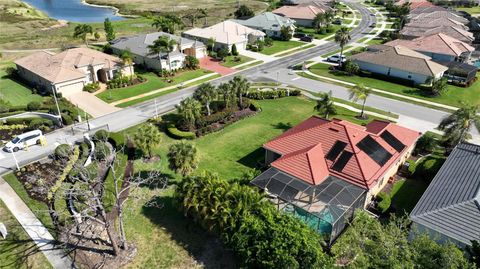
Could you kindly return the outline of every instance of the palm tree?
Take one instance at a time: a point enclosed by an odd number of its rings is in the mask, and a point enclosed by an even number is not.
[[[364,114],[364,110],[366,101],[371,92],[371,89],[366,87],[362,84],[357,84],[357,85],[348,89],[349,95],[349,99],[354,101],[355,102],[359,101],[357,100],[362,100],[362,107],[361,112],[359,117],[363,119],[367,118]]]
[[[196,146],[183,140],[170,146],[168,154],[168,159],[170,168],[176,172],[181,174],[184,177],[190,174],[197,168],[198,164],[198,159]]]
[[[208,14],[207,9],[201,8],[203,9],[197,9],[197,11],[199,15],[198,17],[200,18],[204,18],[205,19],[204,22],[204,26],[208,25],[207,24],[207,22]]]
[[[336,114],[336,110],[333,102],[331,96],[332,98],[332,93],[330,90],[328,93],[324,93],[321,99],[317,100],[317,105],[313,108],[317,111],[321,114],[322,114],[325,119],[328,119],[329,114]]]
[[[181,101],[176,107],[180,116],[181,116],[183,120],[190,130],[192,130],[195,124],[195,121],[200,117],[201,113],[201,104],[196,100],[192,98],[185,98],[187,99]]]
[[[123,51],[120,57],[122,61],[122,70],[125,66],[129,66],[130,72],[130,79],[134,78],[133,77],[133,69],[132,71],[133,65],[133,58],[131,52],[128,50],[124,50],[126,51]]]
[[[172,29],[170,29],[170,33],[173,34],[175,33],[176,27],[177,25],[181,28],[179,29],[183,28],[184,24],[181,18],[178,16],[172,13],[170,13],[165,16],[170,22]]]
[[[152,158],[152,148],[160,144],[161,140],[161,136],[160,132],[157,127],[151,124],[147,124],[145,125],[144,125],[140,128],[138,130],[134,135],[133,140],[137,148],[138,148],[143,151],[141,152],[147,153],[148,151],[149,158]]]
[[[207,115],[211,115],[210,103],[217,97],[217,92],[215,91],[215,87],[210,83],[202,83],[196,90],[193,95],[194,98],[199,101],[204,103],[207,110]]]
[[[88,45],[87,40],[87,34],[91,34],[93,33],[93,29],[91,25],[85,24],[79,24],[81,25],[77,25],[74,29],[74,32],[73,37],[82,39],[85,43],[87,45]]]
[[[250,83],[247,80],[247,79],[241,76],[235,76],[230,82],[232,87],[236,93],[238,98],[239,98],[239,105],[243,110],[243,101],[242,96],[247,92],[250,87]]]
[[[231,104],[232,96],[233,98],[235,96],[235,92],[234,94],[233,89],[232,84],[228,83],[221,83],[218,87],[217,89],[219,93],[223,98],[225,108],[229,108]]]
[[[437,128],[444,132],[444,140],[449,146],[453,147],[457,144],[470,138],[471,138],[470,132],[473,125],[480,131],[480,116],[477,115],[480,107],[478,105],[474,106],[469,106],[462,102],[462,107],[457,110],[450,115],[444,118],[441,122]]]
[[[155,18],[152,24],[152,26],[161,31],[170,33],[173,27],[172,26],[172,21],[165,16],[159,16]]]
[[[433,81],[431,88],[431,91],[434,96],[438,96],[445,92],[447,89],[448,83],[446,78],[441,78]]]
[[[149,55],[158,55],[158,57],[160,64],[160,69],[163,70],[161,59],[161,53],[167,53],[168,61],[170,67],[170,53],[174,50],[176,43],[176,41],[166,36],[161,36],[156,40],[155,40],[153,44],[148,46],[149,51]]]
[[[339,43],[339,44],[341,48],[340,55],[343,56],[343,51],[344,47],[351,39],[350,33],[348,28],[344,27],[340,28],[335,34],[335,42]],[[340,57],[339,60],[339,66],[343,65],[342,64],[342,57]]]
[[[333,12],[331,11],[326,11],[324,14],[326,26],[329,27],[331,23],[335,16]]]
[[[313,21],[313,25],[314,27],[317,31],[321,29],[319,28],[322,28],[324,24],[326,19],[325,17],[325,13],[320,12],[318,13],[317,13]]]

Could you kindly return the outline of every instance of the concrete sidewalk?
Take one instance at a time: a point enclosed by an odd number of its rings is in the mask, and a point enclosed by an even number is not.
[[[58,248],[55,244],[54,238],[33,213],[23,201],[3,178],[0,177],[0,198],[5,204],[9,210],[23,227],[23,228],[42,252],[53,267],[58,269],[75,268],[72,264],[72,262],[62,249]]]

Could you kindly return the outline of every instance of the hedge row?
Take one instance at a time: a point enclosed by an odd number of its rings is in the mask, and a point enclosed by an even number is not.
[[[172,138],[179,139],[189,139],[187,140],[195,139],[196,137],[195,133],[191,132],[187,132],[179,130],[176,127],[173,123],[169,123],[167,126],[167,134],[169,134]]]
[[[55,183],[55,184],[50,190],[47,195],[48,200],[51,200],[54,196],[54,195],[61,186],[61,185],[68,175],[73,168],[74,165],[77,161],[80,155],[80,150],[78,146],[75,146],[73,152],[64,168],[62,173],[59,177]]]
[[[269,99],[273,99],[285,97],[290,96],[297,96],[301,95],[301,91],[299,90],[291,90],[282,89],[278,90],[272,90],[264,91],[256,90],[250,91],[244,95],[250,99],[258,100]]]

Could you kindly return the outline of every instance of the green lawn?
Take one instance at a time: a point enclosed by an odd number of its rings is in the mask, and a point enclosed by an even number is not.
[[[316,39],[322,39],[328,36],[334,35],[336,31],[340,29],[343,26],[331,24],[333,25],[329,26],[332,28],[332,31],[324,34],[320,34],[315,31],[317,30],[313,28],[299,27],[297,28],[297,32],[301,32],[312,36]]]
[[[423,194],[428,186],[428,182],[424,180],[414,179],[406,179],[395,182],[390,193],[392,201],[392,205],[396,206],[397,213],[402,214],[405,212],[409,213],[412,211],[416,204]]]
[[[304,42],[294,41],[287,41],[273,40],[273,45],[269,47],[265,46],[261,53],[268,55],[270,55],[294,48],[305,44]]]
[[[162,88],[175,85],[213,72],[201,69],[181,72],[174,77],[168,78],[174,81],[171,83],[167,83],[163,78],[159,77],[155,74],[151,72],[140,74],[148,80],[143,83],[136,85],[124,88],[113,89],[107,90],[96,95],[98,97],[104,101],[108,103],[117,101],[138,95]]]
[[[476,14],[480,14],[480,6],[476,6],[474,7],[469,7],[471,8],[464,7],[460,7],[454,8],[459,11],[464,11],[472,15]]]
[[[8,101],[12,106],[26,106],[29,102],[33,101],[37,101],[41,102],[44,98],[41,96],[36,94],[32,94],[32,92],[28,86],[16,80],[12,79],[6,75],[5,69],[0,69],[0,99]]]
[[[352,83],[362,83],[370,87],[382,90],[404,95],[439,103],[454,106],[459,106],[461,101],[465,101],[474,104],[480,104],[480,83],[478,81],[471,86],[466,88],[449,85],[446,93],[438,97],[432,97],[426,94],[419,89],[374,78],[355,76],[349,76],[331,72],[328,69],[329,65],[319,63],[310,67],[310,71],[315,74]]]
[[[235,56],[231,55],[233,56],[229,56],[224,59],[224,62],[221,63],[222,66],[228,67],[232,67],[248,62],[252,61],[255,59],[245,56],[241,55]],[[238,61],[234,60],[236,59],[240,59]]]
[[[17,268],[22,269],[27,268],[40,269],[53,268],[43,254],[41,253],[20,224],[7,208],[2,200],[0,200],[0,221],[7,227],[8,235],[6,239],[0,238],[0,268]]]
[[[252,62],[248,64],[238,68],[235,69],[239,70],[242,70],[258,65],[263,63],[263,61],[259,60]]]

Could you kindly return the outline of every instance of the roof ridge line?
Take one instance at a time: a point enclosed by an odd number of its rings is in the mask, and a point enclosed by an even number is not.
[[[438,212],[445,211],[445,210],[453,208],[457,206],[466,204],[473,201],[475,204],[477,199],[473,198],[472,199],[466,200],[459,203],[453,204],[443,207],[427,211],[428,212],[424,212],[418,215],[415,215],[415,217],[419,217],[426,216],[438,213]],[[479,210],[480,212],[480,208],[479,206]]]
[[[357,156],[357,152],[356,152],[354,147],[355,147],[352,142],[350,138],[350,136],[347,130],[345,125],[340,125],[344,127],[348,141],[352,148],[352,152],[355,158],[360,172],[363,178],[362,179],[368,191],[370,188],[367,183],[366,181],[366,177],[364,172],[359,162],[359,160]],[[369,135],[368,133],[367,135]]]

